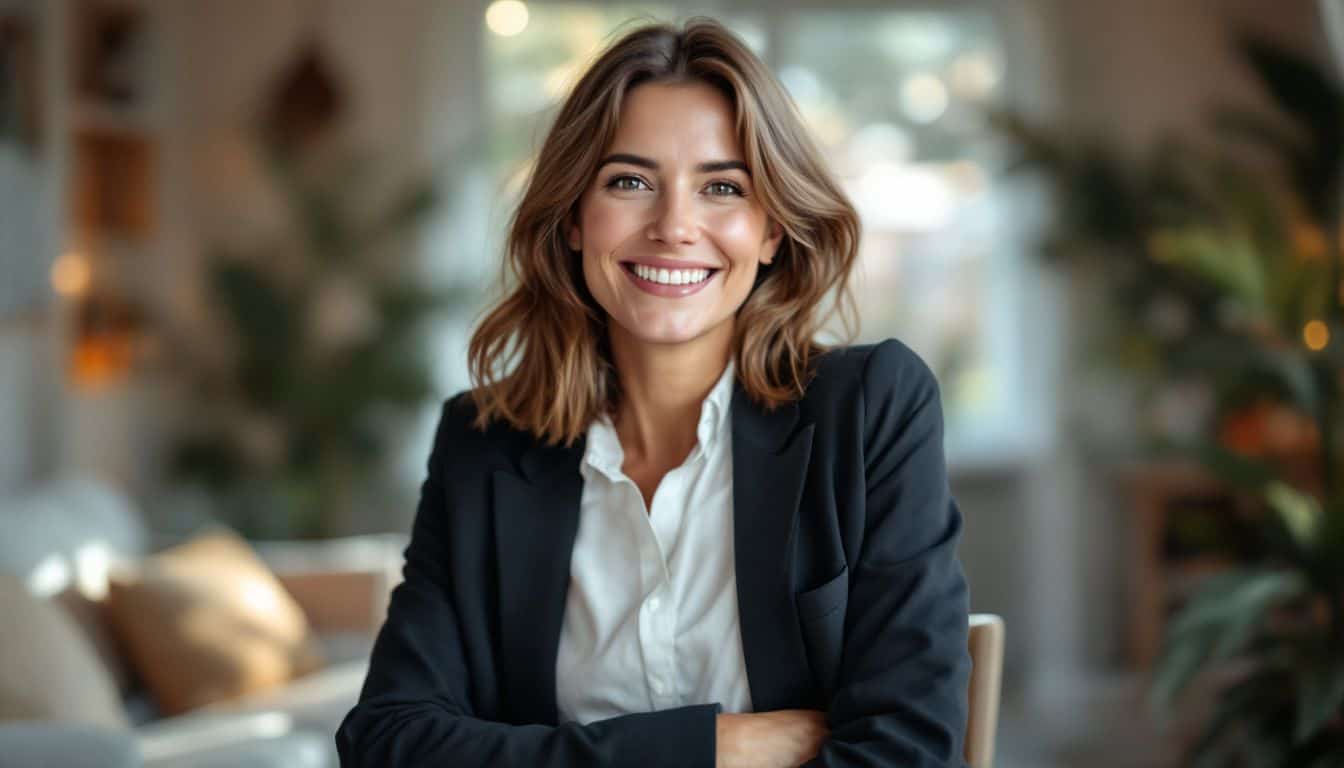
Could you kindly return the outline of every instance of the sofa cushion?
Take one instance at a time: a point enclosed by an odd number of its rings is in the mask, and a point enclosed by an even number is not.
[[[185,543],[141,560],[133,567],[119,568],[110,580],[106,611],[109,623],[139,675],[144,680],[164,715],[178,714],[205,705],[273,687],[320,668],[323,659],[303,613],[245,541],[231,532],[219,530],[198,535]]]
[[[101,617],[101,601],[106,595],[109,569],[118,561],[139,558],[146,550],[149,538],[138,510],[123,495],[91,476],[72,475],[51,482],[26,493],[0,499],[0,519],[5,520],[4,536],[0,537],[0,571],[19,576],[36,596],[55,598],[69,613],[90,641],[122,693],[130,689],[134,681]]]
[[[336,768],[338,760],[333,739],[329,734],[311,731],[296,730],[280,735],[252,739],[206,749],[194,750],[179,755],[160,757],[145,757],[144,768],[237,768],[244,765],[250,768]]]
[[[118,697],[115,684],[90,644],[66,613],[51,601],[33,596],[20,578],[0,573],[0,614],[5,621],[4,640],[0,645],[0,720],[19,719],[60,720],[116,728],[127,725]]]
[[[136,729],[135,735],[147,768],[226,766],[335,766],[334,743],[330,732],[301,729],[289,713],[274,711],[243,713],[198,711],[166,719]]]
[[[143,763],[135,739],[129,731],[84,725],[31,722],[0,723],[0,768],[136,768]]]
[[[368,671],[369,661],[364,659],[331,665],[286,685],[199,709],[201,713],[234,715],[281,712],[292,718],[294,726],[334,734],[343,719],[356,704]],[[160,721],[167,724],[170,720]]]

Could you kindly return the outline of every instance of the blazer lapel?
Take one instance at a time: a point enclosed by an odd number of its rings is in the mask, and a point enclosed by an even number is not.
[[[735,559],[740,628],[753,708],[758,712],[796,706],[810,695],[805,651],[797,622],[791,577],[793,541],[815,424],[798,425],[798,404],[788,403],[768,413],[750,400],[740,382],[735,381],[731,412]],[[583,479],[578,470],[586,441],[582,438],[570,447],[534,445],[521,457],[521,474],[497,469],[492,478],[500,643],[499,677],[501,702],[510,721],[557,725],[555,665],[570,574],[570,560],[577,531]]]
[[[582,485],[579,465],[584,449],[583,437],[569,448],[535,445],[521,459],[522,475],[498,469],[492,477],[500,642],[498,673],[502,706],[512,721],[522,723],[558,724],[555,679],[555,664],[570,574],[570,560],[578,525]]]
[[[735,559],[740,628],[753,710],[764,711],[793,707],[811,696],[806,657],[793,602],[792,569],[793,536],[797,529],[798,509],[809,460],[815,423],[796,427],[800,412],[795,402],[768,412],[751,401],[739,382],[735,382],[732,406],[733,499]]]

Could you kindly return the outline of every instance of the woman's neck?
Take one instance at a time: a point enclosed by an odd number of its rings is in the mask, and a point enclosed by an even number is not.
[[[651,463],[677,466],[697,443],[696,430],[703,401],[723,373],[731,354],[731,323],[724,323],[726,330],[716,329],[692,341],[680,344],[647,344],[620,333],[612,333],[612,354],[620,383],[621,399],[613,421],[627,461],[638,464]]]

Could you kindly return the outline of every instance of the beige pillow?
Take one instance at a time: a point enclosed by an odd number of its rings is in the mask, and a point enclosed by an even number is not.
[[[132,569],[121,569],[111,578],[105,611],[107,618],[135,668],[165,715],[178,714],[204,705],[271,688],[321,667],[322,657],[302,610],[245,541],[230,532],[211,532],[143,560]]]
[[[33,596],[21,580],[9,574],[0,574],[0,616],[4,617],[3,639],[0,643],[0,720],[29,719],[70,721],[110,727],[126,727],[127,721],[114,682],[93,648],[61,606],[49,600]]]

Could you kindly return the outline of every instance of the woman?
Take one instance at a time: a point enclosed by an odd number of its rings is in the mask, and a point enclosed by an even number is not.
[[[649,25],[612,44],[577,83],[547,137],[511,227],[508,252],[517,287],[480,323],[469,348],[474,387],[448,400],[441,415],[405,562],[359,701],[335,736],[345,766],[960,766],[968,681],[967,588],[955,554],[962,518],[946,484],[939,391],[927,367],[902,343],[826,348],[814,342],[828,293],[844,298],[859,239],[858,217],[827,171],[781,86],[740,41],[711,19],[693,19],[681,28]]]

